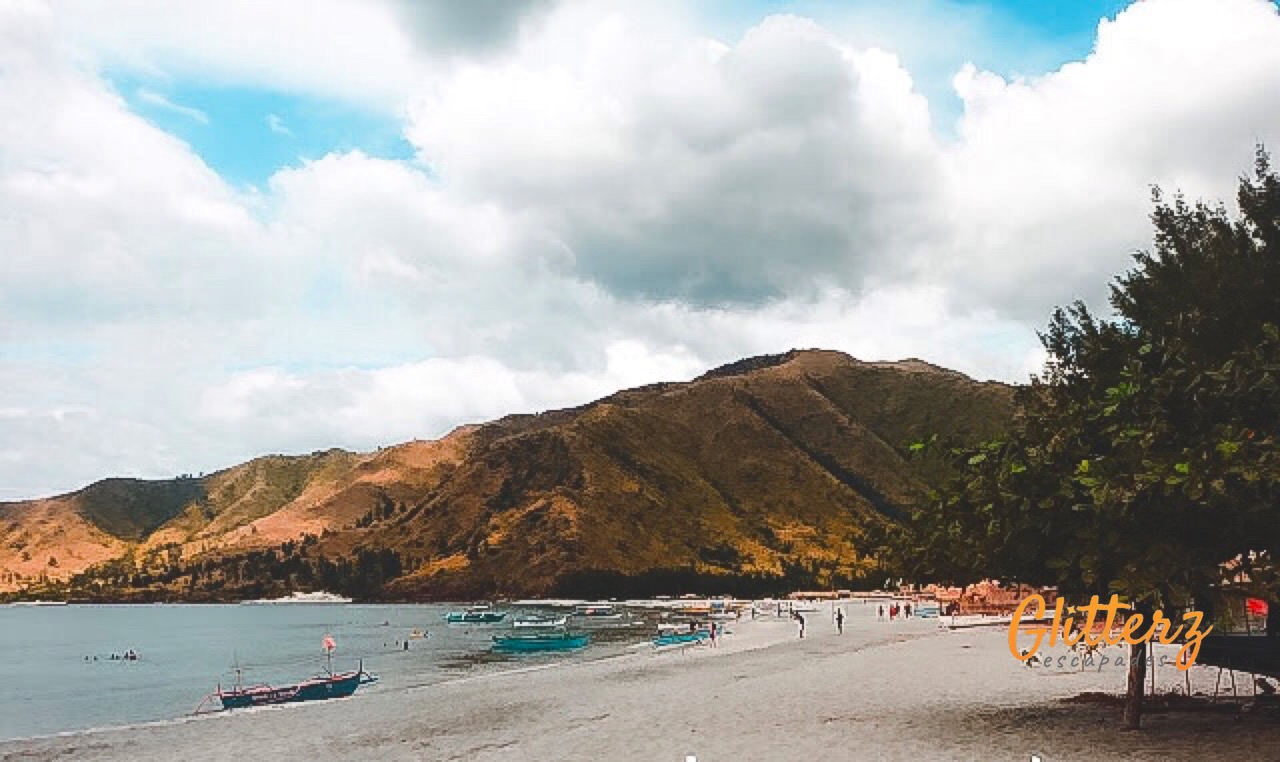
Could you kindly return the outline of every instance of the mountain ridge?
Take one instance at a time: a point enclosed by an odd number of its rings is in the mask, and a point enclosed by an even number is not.
[[[416,599],[502,594],[549,594],[598,579],[705,577],[845,581],[865,577],[875,567],[865,550],[868,535],[901,518],[941,476],[939,464],[907,458],[908,442],[937,433],[959,441],[974,441],[1003,432],[1012,418],[1012,386],[979,381],[919,360],[867,363],[829,350],[796,350],[723,364],[691,380],[625,389],[584,405],[460,427],[438,440],[416,440],[362,454],[336,449],[295,456],[263,456],[199,478],[171,480],[104,480],[67,495],[0,505],[0,591],[63,586],[81,593],[211,599],[329,584],[353,586],[361,595]]]

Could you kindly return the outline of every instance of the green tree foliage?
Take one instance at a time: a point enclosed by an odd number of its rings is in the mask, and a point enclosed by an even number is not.
[[[1019,392],[1020,422],[1011,436],[975,448],[952,451],[962,475],[927,508],[916,512],[899,548],[899,559],[915,577],[964,582],[990,575],[1058,586],[1073,593],[1120,593],[1138,604],[1173,606],[1205,597],[1223,578],[1223,564],[1241,561],[1266,598],[1280,593],[1271,563],[1280,551],[1280,271],[1280,180],[1259,148],[1254,177],[1240,179],[1237,220],[1223,208],[1155,197],[1154,250],[1136,255],[1136,267],[1112,284],[1111,302],[1117,317],[1101,320],[1080,303],[1055,312],[1041,338],[1049,356],[1043,375]]]
[[[1241,178],[1238,195],[1240,217],[1233,220],[1224,208],[1166,200],[1155,192],[1154,251],[1136,255],[1136,267],[1112,284],[1113,319],[1098,319],[1081,303],[1055,311],[1042,340],[1049,356],[1043,376],[1019,392],[1020,424],[1009,438],[954,452],[961,475],[930,509],[916,512],[900,552],[917,576],[965,580],[988,575],[1059,586],[1065,593],[1119,593],[1140,609],[1208,606],[1228,564],[1245,571],[1255,593],[1276,602],[1280,587],[1273,562],[1280,556],[1280,279],[1280,181],[1260,148],[1253,178]],[[1125,723],[1133,729],[1140,723],[1145,659],[1144,647],[1136,644],[1130,654]]]

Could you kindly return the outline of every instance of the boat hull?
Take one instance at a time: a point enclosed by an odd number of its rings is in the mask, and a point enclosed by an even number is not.
[[[698,644],[710,638],[710,632],[706,630],[700,630],[692,633],[677,633],[661,635],[654,638],[652,642],[655,648],[659,648],[680,645],[691,645]]]
[[[446,622],[453,624],[467,623],[471,624],[496,623],[503,621],[508,612],[451,612],[446,615]]]
[[[605,628],[619,625],[625,620],[624,613],[612,610],[604,611],[598,610],[584,612],[579,611],[570,615],[576,626],[587,628]]]
[[[266,685],[226,691],[218,691],[217,695],[224,709],[233,709],[349,697],[354,694],[361,684],[367,681],[368,673],[360,671],[315,678],[298,684],[275,687]]]
[[[585,647],[589,644],[589,635],[536,635],[514,636],[493,636],[493,647],[495,651],[515,653],[574,650]]]
[[[561,617],[557,619],[518,619],[513,622],[513,626],[518,629],[554,629],[566,626],[567,622],[567,617]]]

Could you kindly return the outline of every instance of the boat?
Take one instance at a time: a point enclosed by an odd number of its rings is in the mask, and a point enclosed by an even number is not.
[[[328,673],[292,685],[274,686],[264,684],[245,687],[238,685],[225,691],[219,686],[215,694],[225,710],[307,701],[350,697],[363,684],[374,682],[378,679],[375,675],[364,671],[362,662],[357,670],[343,673]]]
[[[657,627],[658,635],[669,634],[685,634],[701,630],[705,631],[709,631],[709,621],[701,619],[687,619],[667,622],[658,622]]]
[[[513,626],[518,629],[552,629],[565,627],[568,619],[567,615],[558,618],[542,617],[524,617],[518,618],[513,621]]]
[[[348,697],[354,694],[360,685],[377,681],[377,676],[364,671],[362,659],[356,671],[336,673],[332,669],[332,654],[337,645],[331,635],[325,635],[322,642],[326,658],[325,673],[298,683],[280,686],[261,684],[246,687],[241,684],[241,669],[237,665],[235,686],[224,691],[219,683],[214,692],[204,700],[195,712],[200,714],[201,708],[208,699],[216,697],[225,710]]]
[[[493,636],[493,649],[497,651],[518,653],[573,650],[585,647],[589,644],[590,636],[586,634],[565,633],[542,633]]]
[[[680,645],[692,645],[699,644],[710,638],[710,630],[700,629],[692,632],[676,632],[660,634],[653,639],[652,643],[655,648],[659,648]]]
[[[621,621],[624,615],[609,604],[584,604],[576,607],[571,615],[587,624],[594,623],[607,623]]]
[[[696,605],[691,604],[678,606],[677,609],[682,614],[690,616],[709,616],[712,610],[709,605]]]
[[[272,599],[259,599],[242,601],[242,605],[304,604],[345,604],[353,602],[351,598],[324,592],[293,592],[290,596]]]
[[[408,634],[408,639],[423,639],[428,637],[428,633],[420,629],[416,628]]]
[[[504,611],[495,611],[487,606],[474,606],[462,611],[448,612],[445,616],[446,623],[495,623],[503,621],[508,613]]]

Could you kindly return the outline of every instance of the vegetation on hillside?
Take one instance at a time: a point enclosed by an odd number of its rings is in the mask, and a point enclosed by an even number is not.
[[[85,516],[105,532],[123,540],[139,540],[175,517],[190,504],[203,502],[206,498],[203,481],[190,477],[182,477],[172,480],[105,479],[78,492],[79,504]]]
[[[366,598],[435,599],[495,596],[683,593],[693,591],[779,592],[793,588],[880,587],[885,573],[872,553],[883,533],[948,472],[946,463],[909,459],[908,444],[923,433],[938,431],[966,443],[993,437],[1010,423],[1012,389],[921,364],[861,363],[836,352],[801,351],[735,363],[692,382],[627,390],[576,409],[505,418],[440,442],[409,444],[366,455],[334,451],[298,457],[270,456],[197,480],[203,488],[182,511],[106,562],[40,571],[47,584],[74,585],[74,595],[110,599],[128,595],[190,599],[256,597],[268,590],[313,589],[329,584]],[[396,574],[385,562],[369,584],[325,574],[320,560],[358,572],[361,550],[395,555]],[[5,509],[20,523],[22,508]],[[26,593],[39,594],[39,579]]]

